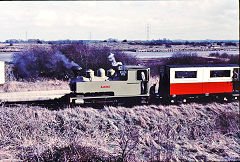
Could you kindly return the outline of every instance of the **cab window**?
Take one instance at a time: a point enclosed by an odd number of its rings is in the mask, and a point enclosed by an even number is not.
[[[147,70],[138,70],[137,73],[137,80],[141,80],[145,81],[148,80]]]

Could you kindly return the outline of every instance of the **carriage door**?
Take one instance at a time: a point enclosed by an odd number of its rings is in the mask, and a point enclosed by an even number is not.
[[[234,68],[233,71],[233,75],[232,79],[233,83],[233,93],[239,93],[240,86],[238,85],[240,84],[239,81],[239,68]]]

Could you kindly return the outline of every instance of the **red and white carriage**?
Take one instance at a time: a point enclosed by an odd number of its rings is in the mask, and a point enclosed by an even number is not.
[[[239,76],[238,78],[239,70],[239,65],[226,64],[224,65],[165,65],[160,68],[160,72],[159,93],[160,97],[165,98],[171,99],[178,98],[183,98],[185,99],[189,97],[204,96],[218,96],[233,97],[235,98],[239,96]]]

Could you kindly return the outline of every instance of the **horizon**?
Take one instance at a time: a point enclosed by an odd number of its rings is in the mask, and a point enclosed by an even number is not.
[[[112,42],[107,40],[110,40],[108,39],[117,40],[115,41],[120,42],[124,40],[127,40],[127,42],[134,41],[150,41],[148,42],[154,41],[163,40],[165,39],[171,41],[194,41],[192,42],[196,41],[197,43],[197,41],[201,42],[202,41],[207,41],[205,42],[209,41],[213,42],[215,41],[217,42],[224,41],[222,42],[227,41],[233,41],[235,42],[240,40],[238,39],[221,39],[223,40],[217,39],[198,39],[200,40],[194,39],[190,40],[184,39],[173,39],[173,40],[166,38],[160,39],[144,40],[137,40],[123,39],[119,39],[109,38],[104,40],[102,39],[103,40],[98,39],[94,40],[84,39],[65,39],[51,40],[47,40],[41,39],[35,38],[37,39],[30,38],[27,40],[22,39],[18,39],[12,38],[14,39],[9,39],[2,41],[0,41],[2,43],[6,43],[6,41],[19,41],[28,43],[26,42],[31,41],[37,40],[45,42],[58,41],[105,41]]]

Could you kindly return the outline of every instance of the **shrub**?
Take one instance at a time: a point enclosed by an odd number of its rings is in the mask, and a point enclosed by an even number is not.
[[[100,68],[104,68],[106,70],[112,67],[111,63],[108,61],[108,57],[111,52],[114,53],[116,60],[121,62],[125,65],[135,65],[139,62],[137,58],[133,56],[129,55],[126,54],[120,51],[111,51],[110,48],[105,47],[101,48],[90,47],[85,44],[70,44],[66,45],[58,45],[54,46],[54,48],[60,51],[67,57],[75,62],[79,65],[84,69],[91,69],[95,71]]]
[[[229,42],[225,43],[225,46],[237,46],[237,44],[233,42]]]
[[[51,48],[39,47],[35,47],[21,53],[17,54],[14,55],[14,65],[13,72],[17,79],[23,78],[24,79],[35,79],[41,77],[53,78],[62,79],[66,76],[68,76],[73,75],[72,71],[69,70],[72,66],[70,61],[63,55],[58,51]]]
[[[224,53],[219,56],[222,58],[228,58],[230,56],[226,53]]]
[[[5,62],[5,79],[8,83],[8,81],[12,81],[16,80],[14,75],[13,72],[13,67],[14,67],[12,63]]]
[[[192,53],[186,54],[177,53],[172,56],[173,57],[167,58],[164,62],[166,63],[164,64],[175,65],[192,65],[197,64],[195,65],[204,64],[239,64],[239,55],[230,55],[226,53],[221,54],[221,55],[217,53],[213,54],[210,55],[214,56],[213,55],[216,57],[219,56],[219,58],[208,58],[200,57],[196,54],[190,54]],[[224,59],[221,59],[222,58]]]
[[[63,79],[67,79],[74,76],[72,69],[73,66],[79,65],[83,69],[92,69],[96,71],[97,69],[102,68],[107,69],[111,68],[111,64],[107,58],[111,51],[114,53],[117,61],[121,61],[124,65],[131,64],[137,64],[138,60],[133,56],[126,55],[122,52],[118,51],[112,51],[108,48],[104,47],[102,48],[98,48],[90,47],[85,44],[81,43],[72,43],[70,44],[64,44],[52,45],[45,47],[36,46],[29,49],[20,53],[14,55],[14,67],[13,71],[17,79],[35,79],[40,77],[51,78]],[[84,70],[82,70],[82,75],[84,74]]]
[[[229,55],[229,59],[228,63],[231,64],[236,64],[240,65],[239,55]]]
[[[194,53],[185,54],[178,53],[174,54],[173,55],[173,56],[169,58],[168,57],[165,61],[165,64],[174,65],[185,65],[202,64],[215,63],[219,63],[218,59],[217,61],[216,59],[215,62],[211,62],[211,59],[200,57],[196,54]]]
[[[221,55],[217,52],[215,53],[210,53],[209,56],[212,57],[219,57]]]

